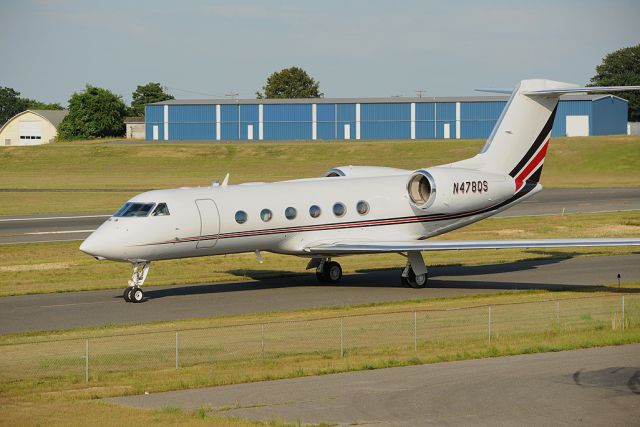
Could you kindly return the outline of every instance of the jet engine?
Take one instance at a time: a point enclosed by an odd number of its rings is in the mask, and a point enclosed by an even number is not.
[[[410,176],[407,182],[407,191],[411,203],[415,208],[425,211],[441,213],[453,213],[484,208],[504,201],[515,194],[515,182],[511,176],[469,169],[445,167],[433,167],[414,171]]]
[[[372,177],[410,174],[409,170],[387,167],[365,166],[355,166],[350,165],[346,166],[341,166],[333,168],[326,172],[324,176],[327,177]]]

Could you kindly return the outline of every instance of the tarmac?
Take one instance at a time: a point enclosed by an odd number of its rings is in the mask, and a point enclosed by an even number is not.
[[[315,308],[430,298],[438,298],[491,293],[503,290],[519,290],[542,289],[594,291],[597,285],[616,283],[618,273],[623,283],[640,281],[640,253],[631,255],[580,257],[565,259],[543,257],[546,252],[541,252],[542,259],[518,262],[475,266],[451,266],[430,268],[429,286],[420,290],[400,286],[400,270],[377,270],[345,275],[339,285],[319,285],[314,274],[263,280],[162,287],[145,286],[145,301],[139,304],[125,303],[122,297],[123,289],[17,296],[0,298],[0,334],[21,332],[149,322]]]
[[[178,407],[191,412],[205,407],[209,414],[258,420],[280,420],[295,423],[330,423],[342,426],[426,426],[430,425],[503,426],[538,426],[543,425],[566,426],[634,426],[640,419],[640,343],[623,346],[575,350],[562,352],[533,354],[365,371],[205,388],[104,399],[109,402],[139,408]]]

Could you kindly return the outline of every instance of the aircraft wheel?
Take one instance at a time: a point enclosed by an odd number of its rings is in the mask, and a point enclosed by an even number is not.
[[[333,261],[325,263],[322,274],[326,282],[336,283],[341,280],[342,274],[342,269],[339,263]]]
[[[420,275],[415,274],[411,268],[408,273],[406,280],[409,286],[413,288],[423,288],[427,286],[428,280],[428,273]]]
[[[130,300],[135,303],[139,303],[143,301],[144,297],[144,293],[141,288],[137,287],[133,287],[131,291],[130,296]]]
[[[130,295],[132,288],[133,287],[126,287],[123,293],[123,299],[127,302],[131,302],[131,298]]]

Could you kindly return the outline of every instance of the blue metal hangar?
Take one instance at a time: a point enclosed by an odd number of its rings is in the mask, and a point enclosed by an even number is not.
[[[147,140],[220,140],[224,141],[245,140],[318,140],[433,139],[457,139],[488,138],[509,97],[499,96],[479,96],[473,97],[373,98],[351,99],[326,99],[172,100],[146,105],[145,110],[145,132]],[[627,100],[610,95],[573,95],[561,97],[552,132],[552,136],[575,136],[627,134]]]

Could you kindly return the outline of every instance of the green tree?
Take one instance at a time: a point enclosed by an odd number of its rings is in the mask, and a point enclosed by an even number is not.
[[[69,100],[69,112],[60,125],[58,131],[59,136],[63,139],[90,139],[104,137],[114,137],[123,136],[125,132],[124,119],[127,113],[127,108],[121,97],[106,89],[87,85],[84,91],[72,95]]]
[[[262,87],[264,93],[256,92],[257,99],[270,98],[316,98],[324,96],[320,91],[320,84],[316,81],[304,70],[298,67],[290,67],[274,73],[268,77],[266,85]]]
[[[132,99],[131,108],[129,114],[133,116],[141,117],[144,116],[144,105],[151,103],[174,99],[173,96],[165,92],[160,83],[155,82],[151,82],[145,85],[139,85],[132,94]]]
[[[25,98],[24,100],[27,105],[26,109],[37,110],[63,110],[64,108],[58,103],[45,103],[35,100]]]
[[[8,87],[2,87],[0,90],[0,126],[4,125],[11,117],[27,109],[28,109],[27,102],[23,99],[19,97],[20,93],[13,89]]]
[[[590,79],[590,86],[613,86],[640,85],[640,44],[632,47],[623,48],[606,55],[601,64],[596,67],[596,75]],[[636,92],[622,92],[613,94],[629,100],[629,110],[628,121],[640,121],[640,93]]]
[[[64,108],[61,105],[56,103],[49,104],[26,98],[20,98],[20,92],[8,87],[2,87],[0,90],[0,126],[4,125],[10,118],[19,113],[28,109],[52,110],[60,110]]]

